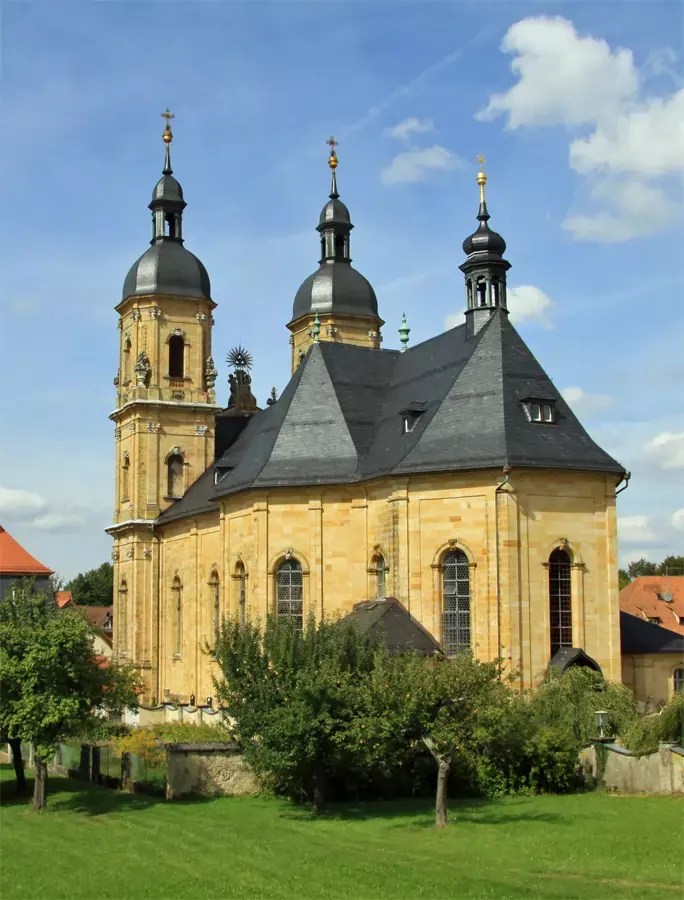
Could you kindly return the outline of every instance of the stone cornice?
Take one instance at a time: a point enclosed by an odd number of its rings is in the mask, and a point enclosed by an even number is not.
[[[134,406],[162,407],[166,407],[213,412],[217,414],[222,411],[223,407],[212,404],[195,402],[175,401],[141,399],[137,399],[128,402],[121,407],[117,408],[109,414],[108,418],[114,421],[125,411]]]
[[[106,528],[105,532],[109,534],[115,534],[120,531],[129,528],[139,526],[146,526],[154,530],[155,522],[157,520],[145,519],[131,519],[123,522],[114,524]]]

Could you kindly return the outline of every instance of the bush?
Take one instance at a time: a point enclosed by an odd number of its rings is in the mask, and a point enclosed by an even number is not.
[[[684,743],[684,693],[676,694],[659,712],[636,719],[626,731],[623,737],[623,741],[626,747],[636,753],[644,754],[656,751],[660,742],[675,742]]]

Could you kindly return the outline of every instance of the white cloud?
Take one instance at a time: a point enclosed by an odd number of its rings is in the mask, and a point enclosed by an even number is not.
[[[561,394],[576,414],[582,414],[588,417],[612,406],[614,401],[612,397],[608,395],[587,393],[584,389],[578,386],[573,386],[562,389]]]
[[[431,120],[422,120],[415,117],[410,117],[390,128],[386,129],[386,133],[393,138],[404,141],[408,139],[411,134],[423,133],[433,131],[434,125]]]
[[[39,516],[30,523],[30,527],[40,531],[53,532],[67,532],[76,531],[82,528],[86,523],[84,517],[77,514],[69,513],[58,513],[52,512]]]
[[[507,304],[511,320],[515,323],[533,319],[544,327],[549,329],[553,327],[548,315],[553,305],[552,300],[538,287],[531,285],[523,285],[515,287],[508,287],[507,292]]]
[[[501,45],[502,52],[514,55],[510,67],[519,80],[506,92],[492,95],[486,107],[478,112],[477,117],[484,120],[506,115],[508,128],[561,125],[571,129],[589,129],[589,133],[572,138],[569,148],[569,165],[576,173],[600,178],[589,195],[597,209],[570,214],[562,224],[576,239],[615,243],[650,234],[670,224],[679,211],[666,190],[651,180],[684,170],[684,88],[663,97],[645,97],[643,90],[644,77],[672,63],[673,53],[668,49],[648,59],[642,74],[637,70],[630,50],[619,48],[612,50],[605,40],[579,35],[572,23],[563,18],[536,17],[521,20],[510,27]]]
[[[401,183],[412,183],[421,181],[430,170],[449,170],[462,166],[462,161],[458,155],[439,145],[434,145],[430,147],[408,151],[398,154],[381,172],[381,181],[386,185]]]
[[[684,432],[673,433],[666,431],[658,434],[647,443],[644,448],[647,455],[662,468],[666,470],[684,468]]]
[[[5,515],[19,519],[31,518],[44,510],[47,504],[43,497],[39,494],[22,489],[13,489],[5,488],[0,486],[0,514]]]
[[[671,520],[672,527],[679,531],[684,531],[684,508],[681,508],[673,513]]]
[[[643,515],[634,515],[632,516],[618,517],[618,540],[632,544],[638,544],[642,542],[650,542],[658,540],[658,537],[653,529],[650,518]]]
[[[10,306],[13,312],[18,315],[24,315],[32,313],[37,309],[39,305],[36,300],[28,298],[18,298],[11,301]]]

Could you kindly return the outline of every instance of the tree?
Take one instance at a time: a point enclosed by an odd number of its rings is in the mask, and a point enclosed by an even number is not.
[[[668,555],[658,566],[657,575],[684,575],[684,555],[677,556],[673,555]]]
[[[125,705],[135,710],[137,686],[133,668],[112,662],[104,668],[93,653],[93,631],[87,620],[75,610],[58,611],[53,597],[32,590],[31,581],[25,581],[8,594],[0,607],[0,680],[2,687],[0,706],[0,732],[10,740],[32,742],[34,749],[34,809],[45,808],[47,789],[47,764],[54,755],[57,743],[99,720],[107,711],[120,712]]]
[[[59,574],[55,572],[49,578],[50,585],[51,589],[55,593],[64,589],[65,582],[63,577]]]
[[[345,732],[354,716],[358,689],[373,667],[375,648],[374,641],[359,634],[351,623],[342,621],[324,621],[317,623],[311,616],[301,632],[286,619],[270,616],[262,632],[258,623],[224,620],[216,640],[216,647],[208,650],[220,667],[221,676],[215,679],[216,694],[235,723],[235,736],[243,747],[246,758],[257,772],[269,780],[275,789],[294,798],[309,801],[318,812],[326,804],[331,781],[346,774],[353,765],[346,752]]]
[[[621,568],[618,570],[619,582],[619,590],[621,590],[629,584],[631,583],[631,579],[627,571],[627,570]]]
[[[627,571],[628,575],[631,581],[640,576],[647,575],[657,575],[657,565],[643,558],[640,559],[629,563]]]
[[[64,589],[71,592],[74,602],[78,605],[96,605],[109,606],[113,604],[113,566],[108,562],[104,562],[101,566],[78,575],[65,585]]]

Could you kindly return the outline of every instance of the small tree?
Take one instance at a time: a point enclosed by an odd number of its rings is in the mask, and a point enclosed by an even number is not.
[[[64,589],[71,592],[74,602],[78,605],[96,605],[109,606],[113,604],[113,568],[110,562],[104,562],[101,566],[78,575],[66,584]]]
[[[11,740],[21,740],[33,743],[35,772],[33,809],[42,809],[46,806],[47,786],[47,766],[60,740],[76,733],[107,711],[120,712],[124,706],[137,708],[135,676],[131,667],[111,663],[105,668],[93,653],[93,631],[86,619],[75,611],[66,610],[58,612],[53,598],[39,592],[33,592],[31,583],[26,581],[9,593],[0,607],[0,680],[2,687],[0,706],[0,732]]]
[[[263,630],[256,623],[225,620],[216,639],[216,647],[209,651],[220,667],[222,676],[215,680],[216,694],[236,723],[235,734],[254,769],[269,780],[277,790],[296,798],[311,801],[315,810],[320,810],[327,800],[331,780],[348,772],[351,763],[345,756],[347,744],[344,735],[354,714],[358,686],[373,668],[374,643],[345,621],[324,621],[317,624],[312,616],[300,632],[285,618],[269,617]]]

